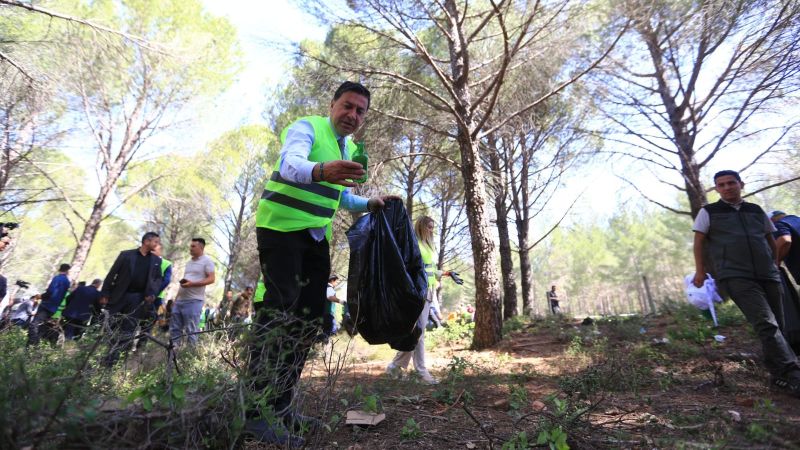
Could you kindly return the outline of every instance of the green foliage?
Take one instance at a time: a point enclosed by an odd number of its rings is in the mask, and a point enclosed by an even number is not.
[[[549,429],[540,431],[536,440],[537,445],[547,445],[552,450],[567,450],[570,448],[566,441],[567,437],[566,433],[559,426]]]
[[[510,334],[521,330],[531,324],[530,318],[523,315],[517,315],[503,322],[503,335],[506,336]]]
[[[528,392],[524,385],[511,385],[509,388],[509,405],[512,410],[518,411],[527,406],[529,402],[528,396]]]
[[[527,432],[522,431],[517,433],[508,441],[503,443],[502,450],[525,450],[529,448],[530,444],[528,440]]]
[[[367,394],[363,391],[361,384],[355,386],[353,394],[357,402],[361,404],[361,408],[366,412],[376,414],[380,412],[382,408],[382,405],[379,394],[375,393]]]
[[[475,326],[474,322],[468,322],[460,318],[445,322],[445,326],[440,327],[426,333],[426,339],[428,339],[433,347],[453,346],[462,345],[471,340],[474,333]]]
[[[423,433],[420,428],[418,423],[412,418],[408,418],[405,424],[401,430],[400,437],[402,441],[417,439],[423,436]]]
[[[459,400],[466,404],[472,402],[473,398],[471,392],[466,388],[458,390],[463,381],[467,370],[476,367],[464,358],[455,356],[448,365],[448,373],[431,396],[438,401],[452,404]]]

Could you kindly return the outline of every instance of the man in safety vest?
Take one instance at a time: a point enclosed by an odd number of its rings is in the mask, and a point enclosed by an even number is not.
[[[375,211],[383,208],[386,197],[365,198],[351,194],[347,189],[366,174],[365,169],[358,163],[349,160],[356,146],[348,137],[362,125],[370,103],[370,93],[362,84],[346,81],[337,89],[330,104],[329,117],[309,116],[298,119],[281,132],[282,148],[258,205],[256,220],[259,257],[266,291],[262,302],[255,303],[256,317],[250,352],[250,371],[255,391],[273,393],[266,402],[281,421],[272,426],[262,410],[249,412],[245,431],[260,441],[290,446],[302,446],[304,441],[291,433],[321,425],[318,420],[300,415],[293,409],[292,396],[310,348],[319,331],[326,304],[327,278],[331,271],[329,244],[333,217],[340,206],[355,212]],[[283,336],[282,345],[267,336],[276,334]],[[281,333],[269,333],[280,327]]]

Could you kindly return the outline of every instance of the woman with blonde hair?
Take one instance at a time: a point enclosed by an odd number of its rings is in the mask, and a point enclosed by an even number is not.
[[[428,280],[427,300],[417,323],[422,332],[414,350],[406,352],[400,350],[386,368],[386,373],[395,378],[399,378],[411,359],[413,358],[414,366],[422,381],[428,384],[437,384],[438,382],[430,373],[425,364],[425,355],[424,334],[427,323],[431,305],[438,302],[436,298],[436,291],[438,280],[443,276],[449,276],[450,272],[442,272],[437,270],[437,266],[434,262],[434,223],[433,219],[427,216],[422,216],[415,223],[414,228]]]

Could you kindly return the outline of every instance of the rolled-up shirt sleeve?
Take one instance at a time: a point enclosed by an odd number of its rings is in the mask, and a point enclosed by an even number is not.
[[[692,230],[700,233],[707,234],[710,227],[710,218],[708,213],[705,208],[701,208],[696,216],[695,221],[693,225]]]
[[[349,189],[345,189],[342,193],[341,206],[345,209],[349,211],[358,212],[365,212],[369,209],[367,208],[368,202],[368,198],[356,195],[350,193]]]
[[[308,160],[308,156],[314,141],[314,131],[312,126],[308,121],[300,120],[291,125],[287,131],[283,146],[280,153],[280,176],[287,180],[298,183],[307,184],[312,182],[312,172],[316,163]]]

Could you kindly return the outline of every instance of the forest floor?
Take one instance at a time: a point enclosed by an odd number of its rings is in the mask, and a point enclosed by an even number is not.
[[[331,353],[338,362],[332,368],[319,354],[309,363],[303,377],[304,412],[326,418],[328,429],[306,438],[308,448],[349,449],[428,448],[432,449],[613,448],[800,448],[800,399],[769,389],[767,373],[760,362],[759,343],[735,306],[726,303],[720,311],[720,327],[713,329],[710,320],[683,306],[652,317],[629,316],[598,319],[586,326],[578,319],[549,319],[508,324],[503,342],[488,351],[469,351],[468,331],[463,325],[436,330],[428,338],[428,365],[441,384],[431,386],[423,384],[407,371],[402,379],[391,379],[383,370],[394,353],[386,346],[370,346],[359,339],[339,338]],[[345,425],[343,418],[347,410],[357,409],[385,413],[385,420],[373,428]],[[247,441],[244,448],[255,449],[267,447]],[[716,342],[714,335],[726,336],[723,342]]]

